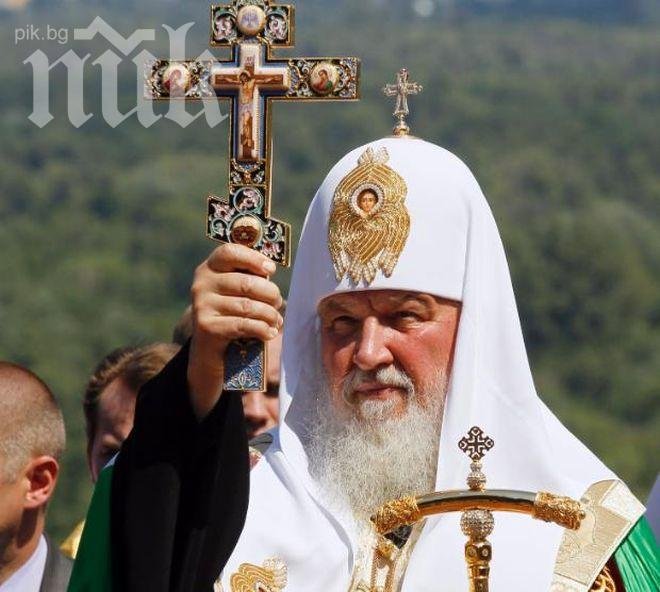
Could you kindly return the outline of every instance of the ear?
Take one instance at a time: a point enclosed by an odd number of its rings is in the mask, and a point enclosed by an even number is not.
[[[46,505],[53,493],[55,488],[59,472],[59,466],[57,461],[51,456],[45,455],[32,459],[25,469],[25,477],[29,483],[29,488],[25,496],[25,501],[23,505],[25,509],[37,509]]]

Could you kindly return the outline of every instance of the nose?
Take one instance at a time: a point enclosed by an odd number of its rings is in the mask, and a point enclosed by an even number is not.
[[[353,357],[354,363],[362,370],[372,370],[382,365],[390,365],[394,360],[387,343],[387,328],[380,324],[379,320],[375,317],[367,317],[363,322],[358,341]]]
[[[243,394],[242,400],[245,419],[248,426],[248,432],[255,432],[268,421],[268,413],[263,398],[263,394],[259,392],[248,391]]]

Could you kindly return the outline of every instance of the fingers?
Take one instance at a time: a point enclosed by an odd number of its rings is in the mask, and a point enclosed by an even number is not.
[[[224,353],[228,344],[237,339],[255,339],[267,341],[276,337],[284,322],[278,311],[283,302],[279,288],[267,278],[277,270],[275,264],[265,256],[244,246],[235,244],[225,244],[215,249],[206,261],[197,268],[191,290],[194,328],[187,373],[192,405],[198,418],[204,418],[218,400],[224,376]]]
[[[207,260],[197,268],[192,288],[193,304],[197,295],[210,292],[231,296],[239,296],[265,302],[277,308],[281,307],[283,301],[279,289],[275,284],[264,277],[275,272],[276,266],[271,260],[257,252],[242,245],[226,244],[215,249]]]
[[[283,318],[276,308],[271,305],[260,301],[245,297],[224,296],[212,293],[207,293],[196,303],[198,311],[202,314],[206,313],[212,316],[218,316],[242,318],[246,318],[264,322],[271,327],[279,330],[283,324]]]
[[[277,310],[282,306],[283,300],[277,285],[265,278],[243,273],[233,272],[219,274],[205,270],[197,271],[191,290],[193,308],[198,308],[201,301],[205,300],[207,296],[217,295],[221,296],[234,297],[245,300],[251,300],[267,304]],[[249,308],[248,302],[243,302],[244,307]]]
[[[264,321],[251,318],[241,317],[233,317],[214,315],[206,315],[198,318],[197,333],[213,337],[222,336],[223,341],[233,341],[239,339],[256,339],[266,342],[276,337],[279,332],[278,328]]]
[[[193,309],[194,333],[198,343],[208,344],[208,349],[222,350],[228,342],[238,338],[254,338],[265,340],[275,338],[284,321],[278,310],[284,301],[276,284],[263,276],[266,266],[271,270],[274,264],[262,255],[243,246],[231,244],[218,247],[205,262],[197,268],[191,291]]]
[[[282,298],[279,289],[276,284],[264,278],[243,273],[231,272],[232,273],[216,274],[210,275],[205,282],[205,289],[211,292],[227,296],[241,297],[266,303],[277,309],[282,305]]]
[[[258,252],[245,246],[236,244],[223,244],[213,251],[207,261],[208,267],[213,271],[220,273],[234,271],[241,271],[263,276],[269,276],[276,272],[276,264],[265,256]]]

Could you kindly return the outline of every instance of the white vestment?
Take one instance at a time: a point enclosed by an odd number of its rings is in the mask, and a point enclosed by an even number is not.
[[[611,471],[563,426],[537,396],[528,361],[504,250],[492,213],[472,173],[457,157],[437,146],[415,138],[387,138],[368,144],[375,149],[386,147],[390,157],[388,165],[405,179],[408,191],[405,202],[412,223],[409,236],[391,278],[379,272],[370,286],[354,286],[346,277],[338,283],[327,244],[328,222],[336,186],[357,164],[367,145],[351,151],[330,171],[310,206],[300,241],[291,284],[285,327],[280,398],[282,425],[274,431],[274,442],[251,473],[250,500],[245,529],[220,579],[225,592],[230,592],[230,577],[245,563],[261,566],[268,557],[283,560],[289,577],[285,592],[348,592],[361,542],[352,521],[328,511],[309,471],[306,452],[299,436],[318,374],[319,354],[318,302],[330,294],[359,289],[411,289],[463,302],[440,442],[436,490],[464,489],[470,461],[456,444],[471,426],[480,426],[496,443],[483,462],[489,488],[552,492],[578,499],[596,481],[615,478]],[[549,591],[563,528],[521,515],[495,513],[495,527],[492,535],[491,592]],[[429,518],[411,554],[400,588],[404,592],[465,592],[468,588],[464,551],[465,536],[461,533],[458,513]]]

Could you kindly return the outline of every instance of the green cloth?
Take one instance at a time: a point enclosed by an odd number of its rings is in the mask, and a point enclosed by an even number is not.
[[[625,592],[660,592],[660,554],[652,531],[646,519],[642,517],[636,524],[615,552],[614,556],[625,587]]]
[[[112,477],[114,462],[103,469],[96,484],[88,512],[78,552],[67,591],[72,592],[112,592],[111,566],[110,513]]]

